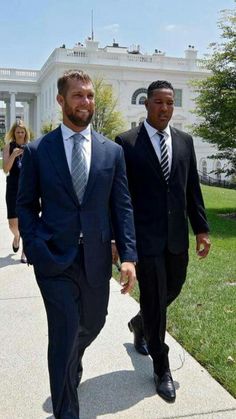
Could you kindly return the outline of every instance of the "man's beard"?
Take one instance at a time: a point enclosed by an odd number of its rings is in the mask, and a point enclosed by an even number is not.
[[[88,115],[87,119],[82,119],[79,117],[74,113],[73,112],[70,106],[66,105],[68,104],[66,103],[65,102],[64,111],[67,117],[72,123],[78,127],[83,127],[88,126],[93,116],[93,112]]]

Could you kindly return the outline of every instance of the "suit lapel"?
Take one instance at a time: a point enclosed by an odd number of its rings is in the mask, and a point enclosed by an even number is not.
[[[68,166],[64,147],[62,135],[61,131],[61,127],[57,127],[47,138],[46,142],[47,140],[48,145],[47,147],[48,155],[54,166],[65,187],[66,191],[70,194],[71,197],[76,203],[78,206],[78,200],[74,191],[70,172]]]
[[[91,191],[95,180],[98,174],[99,169],[103,163],[104,157],[104,148],[103,144],[105,143],[105,139],[100,135],[94,131],[92,129],[91,138],[92,136],[91,153],[91,162],[88,180],[85,192],[83,199],[83,204],[85,203],[89,196],[90,192]]]
[[[174,128],[170,127],[171,132],[172,144],[172,162],[171,166],[170,179],[173,177],[178,159],[179,151],[179,146],[180,136],[179,134]]]

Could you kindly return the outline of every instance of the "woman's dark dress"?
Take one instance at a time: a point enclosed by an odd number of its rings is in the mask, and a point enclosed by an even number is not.
[[[17,218],[16,211],[16,200],[18,188],[18,184],[20,172],[21,163],[22,155],[20,156],[15,158],[14,162],[10,171],[6,179],[7,184],[6,187],[6,195],[7,213],[7,217],[8,219]],[[12,154],[14,148],[19,147],[16,143],[17,142],[10,142],[9,154]]]

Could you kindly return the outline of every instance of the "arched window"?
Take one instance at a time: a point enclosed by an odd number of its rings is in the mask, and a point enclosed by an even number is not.
[[[145,104],[146,96],[141,96],[139,99],[139,105],[144,105]]]
[[[143,105],[147,95],[147,89],[145,88],[139,88],[133,93],[131,101],[131,104],[136,105],[140,104]]]

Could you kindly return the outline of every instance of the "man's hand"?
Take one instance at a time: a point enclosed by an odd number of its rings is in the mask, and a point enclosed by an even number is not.
[[[135,266],[133,262],[123,262],[121,265],[121,272],[120,279],[120,283],[122,287],[121,293],[124,294],[125,294],[131,291],[133,288],[135,284],[136,278]]]
[[[205,258],[208,254],[210,249],[211,243],[209,238],[208,233],[201,233],[196,235],[196,252],[200,259]]]

